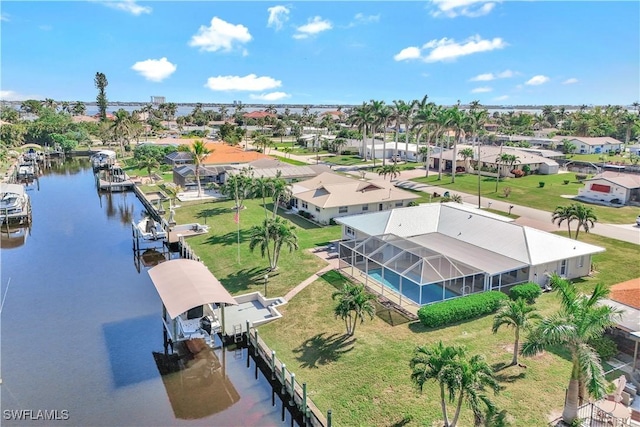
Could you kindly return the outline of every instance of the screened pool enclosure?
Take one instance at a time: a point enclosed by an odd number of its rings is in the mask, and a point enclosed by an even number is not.
[[[481,249],[437,233],[432,233],[411,238],[404,238],[391,234],[367,237],[362,239],[340,242],[339,252],[340,270],[345,273],[362,281],[367,285],[378,284],[382,294],[394,294],[400,299],[400,303],[410,301],[418,305],[424,305],[491,289],[501,290],[517,283],[527,282],[528,278],[529,268],[521,263],[493,252]]]

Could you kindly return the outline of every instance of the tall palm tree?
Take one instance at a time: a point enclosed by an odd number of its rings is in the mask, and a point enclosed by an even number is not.
[[[571,228],[570,224],[574,219],[574,213],[573,206],[557,206],[552,214],[552,223],[556,224],[556,220],[559,228],[562,223],[566,221],[568,230],[569,238],[571,238]]]
[[[414,101],[415,105],[415,112],[412,118],[412,125],[411,129],[416,132],[416,147],[417,149],[416,154],[420,153],[421,148],[420,143],[421,135],[426,134],[426,144],[427,149],[426,151],[427,157],[421,160],[427,165],[429,164],[429,159],[431,138],[434,132],[435,115],[436,107],[434,103],[426,103],[426,94],[422,101]],[[428,174],[428,165],[426,173]],[[408,151],[408,143],[407,146]]]
[[[515,331],[515,336],[512,365],[518,365],[518,356],[520,348],[519,343],[521,330],[528,329],[532,326],[533,321],[541,319],[541,317],[536,311],[535,306],[527,304],[526,299],[520,298],[515,301],[511,300],[507,301],[498,311],[495,316],[492,329],[493,333],[497,333],[502,324],[508,327],[513,327]]]
[[[266,177],[258,177],[254,178],[251,186],[251,191],[253,196],[261,197],[263,201],[263,206],[265,213],[265,219],[269,218],[267,215],[268,211],[266,207],[266,198],[271,196],[273,193],[273,182],[270,178]]]
[[[151,155],[147,155],[139,159],[137,163],[137,167],[140,169],[146,169],[149,177],[151,177],[152,171],[160,166],[159,162],[158,161],[155,157]]]
[[[273,218],[277,217],[277,211],[279,207],[280,203],[288,203],[292,196],[292,192],[291,187],[281,176],[281,172],[278,171],[275,178],[272,181],[272,196],[274,205],[273,212]]]
[[[620,312],[608,305],[599,303],[610,294],[608,290],[603,284],[597,284],[591,295],[582,295],[572,283],[554,274],[551,278],[552,287],[557,290],[561,300],[561,307],[559,312],[543,319],[528,336],[522,348],[522,356],[533,356],[548,348],[564,347],[570,355],[572,366],[562,419],[570,425],[577,417],[578,404],[586,397],[586,391],[597,400],[606,394],[606,380],[598,354],[589,342],[595,338],[601,337],[606,329],[612,326]]]
[[[580,203],[572,204],[573,216],[577,222],[577,226],[575,236],[575,240],[577,240],[580,229],[583,229],[587,234],[591,228],[593,228],[597,219],[595,213],[592,208]]]
[[[332,294],[332,299],[338,299],[338,303],[334,309],[335,316],[340,318],[345,321],[346,330],[346,334],[350,336],[354,335],[358,320],[363,323],[366,315],[373,319],[375,311],[372,301],[376,297],[365,291],[364,286],[360,284],[354,284],[346,283],[342,290],[337,291]]]
[[[362,133],[362,140],[361,157],[366,161],[366,138],[367,132],[369,125],[373,122],[373,117],[372,112],[370,106],[364,102],[361,106],[354,107],[351,114],[348,119],[350,124],[358,129],[358,131]]]
[[[249,248],[252,253],[256,247],[260,248],[261,254],[264,258],[265,253],[269,259],[270,269],[272,271],[276,270],[282,248],[287,247],[290,252],[298,248],[298,239],[295,231],[295,227],[287,220],[281,217],[277,217],[264,220],[262,225],[252,227]]]
[[[378,171],[378,174],[383,176],[383,179],[386,179],[387,176],[389,176],[391,181],[400,175],[400,169],[398,165],[396,164],[390,163],[392,164],[385,165],[381,167]]]
[[[473,109],[469,113],[469,122],[468,122],[472,137],[474,138],[474,143],[477,144],[477,155],[476,170],[478,178],[478,208],[481,208],[481,168],[480,164],[481,160],[481,145],[478,139],[479,130],[483,128],[488,119],[488,111],[485,109],[479,110]]]
[[[438,170],[438,180],[442,180],[443,164],[444,140],[442,137],[444,133],[449,127],[452,121],[452,116],[450,110],[446,109],[441,106],[436,107],[434,122],[435,126],[434,132],[436,143],[440,138],[440,152]]]
[[[450,122],[449,126],[453,130],[455,134],[454,138],[452,160],[452,177],[451,182],[454,183],[455,181],[456,168],[457,154],[457,147],[467,121],[467,117],[465,111],[460,109],[458,105],[457,105],[450,109],[449,108]]]
[[[463,149],[458,153],[463,157],[463,160],[465,164],[465,171],[468,172],[470,168],[470,159],[474,158],[474,153],[472,148],[468,147]]]
[[[121,108],[114,113],[114,120],[110,127],[110,132],[114,139],[118,141],[121,149],[121,156],[124,156],[124,146],[125,142],[128,143],[129,139],[132,135],[132,125],[131,118],[128,112]]]
[[[378,101],[372,99],[369,104],[371,113],[371,118],[370,123],[372,136],[371,143],[371,153],[373,160],[373,166],[376,167],[376,150],[375,148],[376,134],[382,124],[385,123],[390,114],[388,109],[384,101]],[[383,159],[384,157],[384,148],[383,150]],[[384,135],[383,137],[383,143],[384,141]]]
[[[190,153],[193,155],[193,159],[195,167],[195,175],[197,184],[198,192],[198,197],[202,197],[202,191],[200,179],[200,169],[202,164],[207,156],[213,152],[213,150],[207,148],[205,144],[202,140],[196,140],[189,149]]]
[[[419,148],[417,153],[420,160],[424,163],[425,171],[425,177],[428,177],[429,165],[428,163],[429,159],[429,153],[430,149],[428,145]]]

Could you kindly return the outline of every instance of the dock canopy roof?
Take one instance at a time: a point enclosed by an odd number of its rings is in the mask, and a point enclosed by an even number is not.
[[[236,301],[233,297],[213,275],[203,263],[186,259],[177,259],[164,262],[150,269],[149,274],[160,296],[167,311],[172,319],[195,307],[211,303],[237,305]]]

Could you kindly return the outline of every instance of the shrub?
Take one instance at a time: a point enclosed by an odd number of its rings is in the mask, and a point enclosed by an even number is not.
[[[539,182],[539,188],[543,188],[545,186],[545,182],[541,182],[543,181]]]
[[[501,305],[502,301],[507,299],[507,295],[499,291],[486,291],[488,292],[479,293],[453,299],[425,306],[419,309],[418,316],[422,324],[427,327],[437,327],[475,318],[495,312]]]
[[[522,170],[525,174],[525,175],[529,175],[531,171],[531,169],[529,165],[523,165]]]
[[[525,174],[525,172],[521,170],[517,169],[514,169],[510,171],[514,176],[515,178],[519,178],[524,176]]]
[[[536,283],[529,282],[524,284],[514,286],[510,289],[509,296],[512,300],[516,300],[522,298],[526,300],[529,304],[533,304],[537,298],[541,295],[542,291],[540,286]]]
[[[587,175],[585,174],[576,174],[575,177],[578,182],[582,182],[583,180],[587,179]]]
[[[612,358],[617,355],[618,351],[617,344],[610,338],[606,336],[601,336],[599,337],[593,338],[588,342],[591,347],[597,352],[601,360],[606,361]]]
[[[564,185],[568,185],[570,182],[570,180],[565,180],[563,181]]]

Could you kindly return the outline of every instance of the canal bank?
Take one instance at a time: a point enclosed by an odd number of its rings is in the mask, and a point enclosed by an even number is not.
[[[0,365],[2,411],[11,414],[11,419],[3,418],[3,425],[51,425],[41,420],[24,418],[39,411],[57,411],[48,414],[67,414],[68,420],[55,420],[55,425],[74,426],[192,426],[205,425],[228,426],[243,425],[250,426],[281,425],[282,404],[278,397],[272,406],[270,383],[261,375],[257,380],[246,367],[246,360],[231,349],[219,348],[212,350],[207,377],[198,375],[188,380],[199,383],[218,377],[231,383],[239,396],[237,402],[215,413],[204,414],[195,412],[203,405],[195,405],[192,413],[175,412],[177,379],[170,381],[160,371],[154,355],[163,352],[161,303],[144,267],[137,271],[131,244],[131,222],[142,217],[144,208],[132,192],[97,194],[93,174],[87,163],[70,158],[64,166],[41,177],[41,191],[32,191],[33,217],[29,239],[20,246],[0,250],[2,273],[0,294],[7,297],[2,310]],[[203,392],[198,399],[205,403],[216,398]],[[292,423],[287,409],[284,424]]]

